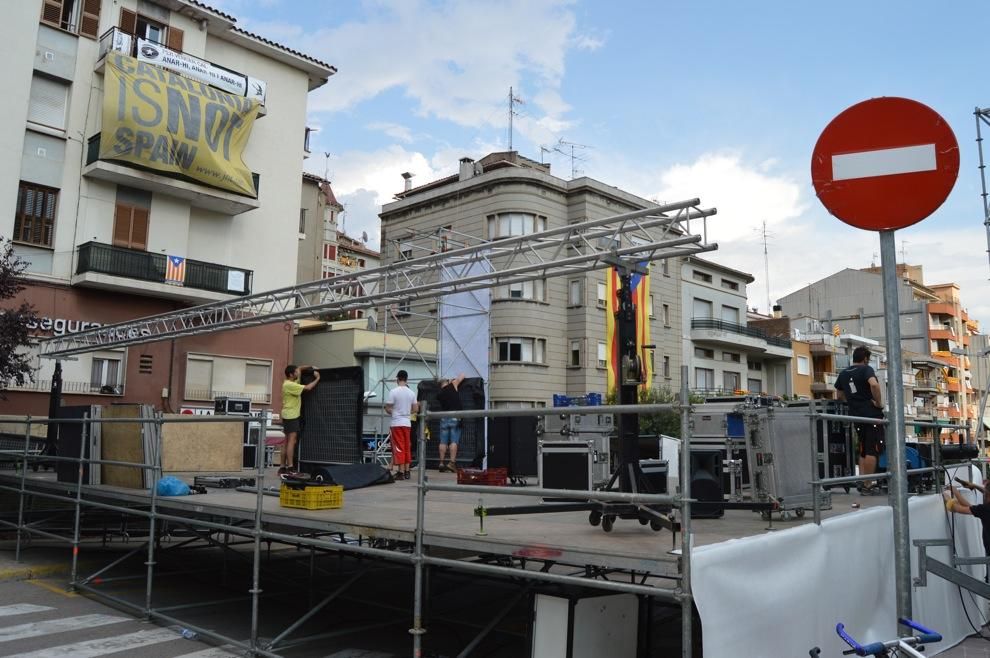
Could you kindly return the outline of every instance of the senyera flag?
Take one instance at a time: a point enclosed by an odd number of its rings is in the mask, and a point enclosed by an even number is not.
[[[652,387],[653,377],[653,364],[647,349],[642,346],[651,344],[650,313],[650,275],[635,273],[631,276],[632,299],[636,313],[636,331],[644,377],[641,382],[641,390],[648,390]],[[619,307],[618,296],[620,285],[620,276],[614,267],[606,270],[606,338],[607,360],[607,388],[609,392],[617,390],[621,380],[620,374],[621,358],[615,315]],[[645,262],[640,264],[648,270],[649,264]]]

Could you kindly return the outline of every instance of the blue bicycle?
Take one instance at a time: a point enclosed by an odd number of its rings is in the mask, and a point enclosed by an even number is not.
[[[865,645],[861,645],[845,631],[844,624],[840,623],[836,624],[836,632],[852,649],[843,651],[843,655],[871,656],[877,658],[899,658],[903,657],[918,658],[924,658],[924,644],[940,642],[942,638],[941,634],[927,628],[912,620],[901,618],[899,623],[919,633],[900,637],[896,639],[884,642],[876,642]],[[813,658],[818,658],[821,654],[821,650],[816,647],[808,653]]]

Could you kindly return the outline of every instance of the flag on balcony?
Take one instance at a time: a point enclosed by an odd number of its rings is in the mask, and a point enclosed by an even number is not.
[[[173,256],[168,256],[166,260],[165,282],[177,285],[184,285],[186,270],[186,262],[183,257]]]
[[[644,375],[641,385],[641,390],[647,390],[653,386],[653,369],[652,354],[642,346],[651,344],[650,311],[650,276],[634,273],[631,277],[632,298],[636,313],[636,339]],[[606,272],[606,328],[607,364],[607,391],[617,390],[621,380],[620,374],[621,362],[620,349],[615,314],[618,308],[618,293],[620,285],[620,278],[615,268],[609,268]],[[647,262],[640,265],[648,266]]]

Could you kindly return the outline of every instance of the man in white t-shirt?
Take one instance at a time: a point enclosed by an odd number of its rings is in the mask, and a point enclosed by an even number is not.
[[[399,370],[397,374],[397,386],[389,392],[385,405],[385,411],[391,415],[390,432],[392,451],[392,462],[395,469],[394,478],[397,480],[410,478],[409,467],[411,460],[411,414],[418,412],[419,406],[416,400],[416,394],[407,386],[408,374],[405,370]]]

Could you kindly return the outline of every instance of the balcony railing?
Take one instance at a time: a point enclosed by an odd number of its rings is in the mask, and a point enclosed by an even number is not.
[[[120,396],[124,394],[124,384],[106,385],[81,381],[62,381],[62,394],[87,394]],[[8,391],[14,391],[47,392],[51,390],[51,380],[45,379],[40,379],[18,385],[12,383],[8,385]]]
[[[833,386],[837,380],[838,374],[833,372],[816,372],[813,376],[813,383],[822,385]]]
[[[101,133],[96,133],[88,139],[87,146],[86,166],[90,165],[99,160],[99,156],[101,139]],[[152,169],[146,169],[128,161],[125,165],[140,170],[147,171],[161,175],[172,175]],[[252,179],[254,184],[256,196],[260,193],[260,176],[257,172],[252,172]],[[212,187],[201,181],[178,175],[172,177],[206,187]]]
[[[76,275],[90,272],[123,277],[156,283],[165,283],[166,255],[117,247],[95,242],[88,242],[79,246],[79,255]],[[253,271],[190,259],[186,259],[183,287],[233,295],[251,294]],[[243,282],[243,290],[232,290],[231,281]]]
[[[250,393],[238,391],[224,391],[202,388],[188,388],[185,392],[185,399],[192,401],[212,401],[219,397],[238,398],[250,398],[253,403],[271,404],[271,393],[266,393],[258,392]]]
[[[730,332],[763,340],[772,345],[788,349],[792,349],[792,341],[787,339],[772,337],[760,330],[730,322],[711,318],[692,318],[691,323],[691,329],[710,329]]]

